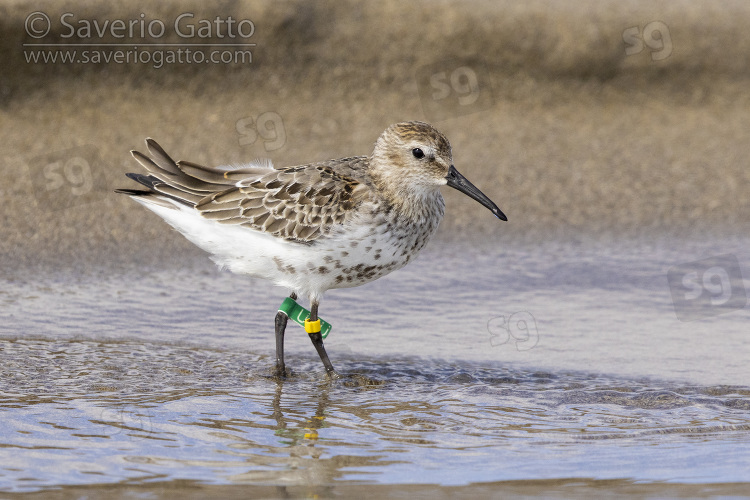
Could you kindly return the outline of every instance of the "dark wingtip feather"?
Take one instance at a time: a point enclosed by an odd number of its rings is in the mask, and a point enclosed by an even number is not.
[[[152,190],[156,189],[155,188],[155,184],[161,182],[159,179],[152,175],[146,175],[135,173],[126,173],[127,177],[147,187]]]
[[[149,191],[143,190],[122,188],[115,190],[115,193],[125,194],[132,196],[143,196],[151,194],[155,194],[154,184],[160,181],[154,176],[132,173],[126,173],[125,175],[129,178],[149,188]]]
[[[115,193],[121,194],[125,194],[131,196],[145,196],[153,194],[153,191],[140,190],[132,189],[119,188],[114,190]]]
[[[115,190],[116,193],[142,197],[149,196],[153,196],[157,198],[167,198],[191,207],[195,205],[195,201],[187,199],[164,191],[171,188],[162,181],[153,175],[146,175],[135,173],[126,173],[127,177],[149,188],[149,190],[130,189],[124,188]],[[157,190],[157,184],[161,188]]]

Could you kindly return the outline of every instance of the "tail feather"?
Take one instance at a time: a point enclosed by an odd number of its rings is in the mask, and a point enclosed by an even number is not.
[[[157,178],[151,175],[146,175],[135,173],[127,173],[126,176],[131,179],[132,179],[141,184],[153,190],[156,183],[161,182]]]
[[[197,194],[189,192],[180,188],[161,183],[154,188],[157,194],[166,196],[189,206],[194,207],[203,199],[205,198],[205,194]]]
[[[177,167],[176,163],[163,149],[156,141],[151,138],[147,138],[146,141],[149,152],[151,155],[151,162],[170,174],[179,176],[181,173]]]
[[[149,188],[149,190],[142,190],[121,188],[115,189],[116,193],[126,194],[132,196],[143,196],[155,193],[154,192],[154,184],[160,181],[156,178],[157,177],[134,173],[127,173],[124,175]]]
[[[178,191],[174,192],[164,192],[165,188],[169,188],[169,186],[163,183],[153,175],[146,175],[134,173],[127,173],[126,176],[149,188],[148,190],[128,189],[127,188],[115,189],[115,193],[125,194],[133,197],[146,198],[152,198],[165,197],[187,206],[194,207],[203,197],[192,195],[190,199],[186,199],[186,193]]]
[[[124,189],[118,189],[114,192],[136,197],[161,197],[176,201],[187,206],[194,207],[203,199],[214,194],[222,192],[235,187],[238,181],[250,177],[260,177],[268,172],[269,167],[258,165],[252,165],[244,168],[234,169],[211,168],[187,162],[173,160],[155,140],[148,138],[146,142],[149,155],[136,151],[130,151],[134,158],[148,171],[148,175],[133,173],[125,174],[130,178],[148,188],[148,190]]]

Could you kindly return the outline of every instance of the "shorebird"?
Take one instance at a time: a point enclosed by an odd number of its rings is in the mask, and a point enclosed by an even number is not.
[[[267,279],[291,291],[288,301],[303,296],[310,300],[310,312],[303,324],[329,375],[337,376],[323,345],[318,308],[322,295],[329,289],[352,287],[368,283],[402,267],[411,261],[432,237],[444,215],[445,204],[438,188],[447,185],[475,199],[503,221],[508,219],[491,200],[457,171],[453,163],[451,146],[445,136],[427,123],[412,121],[391,125],[378,137],[371,155],[350,157],[296,166],[275,168],[269,163],[254,162],[240,167],[207,167],[184,161],[175,161],[152,139],[146,139],[149,156],[136,151],[130,152],[149,174],[125,174],[148,189],[117,189],[157,214],[189,240],[210,254],[216,264],[233,272]],[[280,309],[275,318],[276,354],[276,374],[285,377],[284,338],[289,312]]]

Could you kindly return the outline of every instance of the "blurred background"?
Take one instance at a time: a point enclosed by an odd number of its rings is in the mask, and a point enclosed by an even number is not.
[[[391,122],[425,119],[440,129],[452,143],[456,167],[493,199],[510,219],[500,224],[481,205],[446,189],[447,215],[440,232],[441,239],[476,237],[507,246],[553,239],[580,241],[629,239],[643,241],[666,235],[701,239],[748,234],[750,202],[750,174],[746,167],[750,138],[748,2],[738,1],[610,1],[448,2],[323,2],[229,1],[212,4],[166,1],[146,7],[136,2],[4,2],[0,8],[0,133],[2,137],[0,254],[6,272],[38,266],[47,269],[133,262],[159,262],[168,256],[201,254],[150,213],[112,190],[133,185],[123,173],[141,170],[128,151],[144,148],[144,137],[154,137],[175,158],[211,165],[237,164],[264,157],[281,166],[370,153],[375,139]]]
[[[393,498],[431,482],[430,497],[473,498],[501,490],[504,497],[601,498],[604,491],[645,492],[660,498],[742,495],[748,489],[750,409],[747,289],[750,258],[750,91],[750,3],[741,0],[395,1],[60,2],[0,1],[0,471],[0,491],[35,491],[67,498],[61,484],[83,488],[87,497],[148,496],[227,497],[227,485],[242,484],[242,497],[357,497],[348,486],[363,484]],[[274,358],[273,317],[285,293],[265,281],[219,272],[205,255],[156,216],[114,189],[137,186],[124,173],[143,171],[130,154],[152,136],[175,158],[208,165],[238,165],[263,157],[285,166],[369,153],[384,128],[405,119],[430,121],[451,140],[456,167],[509,215],[507,223],[456,190],[444,189],[447,211],[437,237],[412,265],[364,287],[329,291],[320,309],[335,331],[325,341],[333,363],[347,378],[325,385],[320,361],[303,330],[289,327],[285,343],[290,379],[270,377]]]

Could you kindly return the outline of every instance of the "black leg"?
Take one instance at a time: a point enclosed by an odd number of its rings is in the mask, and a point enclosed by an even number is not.
[[[284,358],[284,337],[285,329],[287,324],[288,318],[284,313],[278,312],[275,318],[276,353],[276,374],[282,377],[286,376],[286,372]]]
[[[281,312],[278,312],[275,319],[276,354],[276,374],[281,377],[286,377],[286,371],[284,357],[284,335],[288,320],[287,315]],[[295,301],[297,297],[294,292],[289,296]]]
[[[324,365],[328,375],[335,378],[340,377],[334,369],[329,359],[324,347],[321,332],[317,332],[315,333],[308,333],[308,334],[320,357]],[[316,321],[318,318],[317,314],[318,308],[318,302],[311,302],[311,308],[310,321]]]

